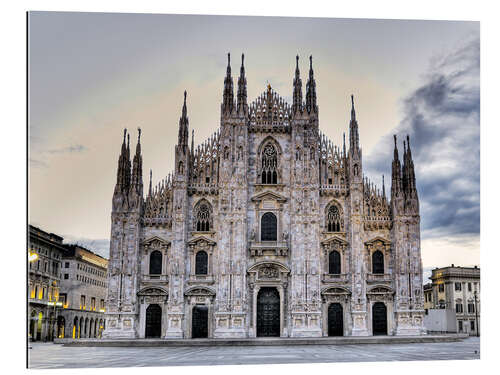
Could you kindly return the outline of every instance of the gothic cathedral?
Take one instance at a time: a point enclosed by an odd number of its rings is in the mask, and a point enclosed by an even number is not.
[[[424,335],[419,204],[409,138],[405,141],[401,167],[395,138],[390,199],[363,175],[361,151],[353,97],[348,148],[335,146],[320,132],[315,82],[311,58],[304,102],[298,60],[293,83],[293,105],[289,105],[269,86],[252,104],[247,104],[247,82],[242,58],[235,99],[229,55],[224,85],[220,129],[201,145],[189,144],[189,126],[185,91],[175,154],[175,171],[153,188],[150,180],[147,195],[143,196],[142,163],[140,133],[132,163],[130,157],[130,137],[125,132],[118,164],[117,180],[112,200],[110,253],[105,338],[218,338],[356,336],[379,335]]]

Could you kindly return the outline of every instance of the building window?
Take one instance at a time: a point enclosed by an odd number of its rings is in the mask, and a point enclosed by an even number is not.
[[[196,253],[195,262],[195,274],[198,275],[207,275],[208,273],[208,256],[206,252],[202,250]]]
[[[468,291],[471,292],[472,290],[472,283],[469,282],[468,285]]]
[[[67,308],[67,295],[65,294],[59,294],[59,296],[58,301],[61,302],[64,308]]]
[[[84,309],[86,308],[85,303],[85,296],[83,295],[81,295],[80,308],[81,309],[85,310]]]
[[[204,201],[198,203],[195,209],[195,230],[205,232],[211,230],[211,224],[212,218],[211,211],[211,207],[208,202]]]
[[[328,232],[339,232],[341,229],[341,220],[339,210],[337,206],[333,205],[332,205],[328,208],[326,220],[327,228],[326,228]]]
[[[439,284],[438,288],[439,292],[444,292],[444,284],[442,283],[440,284]]]
[[[150,275],[160,275],[162,272],[162,254],[160,251],[156,250],[151,253],[150,257],[149,272]]]
[[[334,250],[329,253],[329,274],[340,274],[341,272],[341,260],[340,253]]]
[[[277,219],[275,215],[271,212],[267,212],[262,216],[261,221],[261,241],[277,241]]]
[[[474,313],[475,311],[475,307],[473,303],[468,303],[468,313]]]
[[[66,280],[69,279],[69,274],[65,273],[64,275],[64,279]]]
[[[91,310],[94,311],[95,311],[96,307],[96,301],[95,297],[92,297],[91,300]]]
[[[462,332],[463,330],[463,323],[460,319],[458,322],[459,328],[459,332]]]
[[[277,153],[275,147],[269,142],[264,148],[262,154],[262,168],[261,172],[262,178],[262,184],[277,184]]]
[[[470,323],[471,331],[475,331],[475,321],[471,320],[473,321],[470,321]]]
[[[463,313],[463,305],[461,303],[457,303],[456,306],[456,313]]]
[[[375,274],[383,274],[384,272],[384,257],[382,252],[378,250],[372,254],[372,273]]]
[[[455,284],[455,291],[459,291],[463,290],[461,288],[461,283],[457,282]]]
[[[104,309],[104,299],[101,299],[100,302],[100,309]]]

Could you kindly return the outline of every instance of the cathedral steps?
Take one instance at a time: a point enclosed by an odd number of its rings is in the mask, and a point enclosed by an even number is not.
[[[448,334],[445,335],[403,336],[377,336],[355,337],[350,336],[338,337],[304,338],[258,338],[232,339],[228,338],[220,339],[159,339],[97,339],[55,339],[53,343],[67,346],[96,347],[158,347],[162,346],[169,347],[202,346],[261,346],[316,345],[346,345],[369,344],[398,344],[421,343],[454,342],[461,341],[469,336],[465,334]]]

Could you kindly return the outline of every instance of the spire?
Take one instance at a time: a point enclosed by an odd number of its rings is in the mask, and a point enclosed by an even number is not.
[[[124,165],[124,169],[123,173],[124,177],[124,184],[123,189],[124,191],[128,191],[130,186],[131,178],[131,171],[130,150],[130,133],[127,133],[127,145],[125,153]]]
[[[382,175],[382,195],[384,199],[386,198],[385,189],[385,184],[384,175]]]
[[[194,129],[192,129],[191,147],[191,151],[190,149],[192,155],[194,155]]]
[[[152,169],[150,169],[150,176],[149,187],[149,191],[148,196],[151,197],[152,195]]]
[[[224,81],[223,101],[222,106],[222,112],[228,114],[232,112],[234,105],[234,101],[233,82],[231,74],[230,57],[230,53],[228,53],[228,62],[226,74]]]
[[[296,64],[295,77],[293,81],[293,100],[292,111],[293,113],[302,112],[302,82],[300,76],[299,66],[298,64],[299,60],[299,56],[297,54],[296,59]]]
[[[408,134],[407,136],[407,156],[406,154],[407,162],[407,169],[408,187],[409,193],[413,196],[417,196],[416,183],[414,165],[411,153],[410,142],[410,138]]]
[[[244,54],[242,54],[242,61],[240,71],[240,76],[238,80],[237,106],[238,113],[243,114],[247,113],[248,108],[247,105],[247,83],[245,75],[244,60]]]
[[[117,181],[115,187],[115,193],[121,192],[123,190],[125,183],[125,177],[124,173],[126,166],[126,161],[125,163],[126,157],[126,138],[127,130],[125,127],[124,132],[123,139],[120,156],[119,156],[117,172]]]
[[[352,94],[351,96],[351,101],[352,105],[351,112],[351,121],[356,121],[355,111],[354,104],[354,99]]]
[[[343,155],[345,159],[346,156],[346,144],[345,135],[345,131],[343,134]]]
[[[142,162],[141,147],[140,140],[141,134],[141,130],[142,129],[138,128],[138,142],[136,148],[136,152],[133,159],[132,182],[131,186],[140,197],[142,197],[142,188],[143,184],[142,177]]]
[[[314,75],[312,65],[312,54],[310,57],[310,61],[309,78],[307,82],[306,89],[306,109],[309,114],[312,113],[317,113],[318,107],[317,109],[316,100],[316,84],[314,79]]]
[[[351,95],[351,99],[352,107],[351,111],[350,130],[350,150],[351,152],[358,151],[359,149],[359,139],[358,126],[357,121],[355,117],[354,103],[354,99],[353,95]]]
[[[405,139],[404,141],[403,139],[403,145],[404,149],[403,156],[402,177],[402,188],[403,192],[407,192],[408,190],[408,169],[406,143]]]
[[[187,91],[184,91],[184,100],[182,110],[182,114],[179,123],[178,144],[182,149],[185,154],[188,144],[188,134],[189,122],[187,114],[187,106],[186,102],[187,96]]]
[[[394,201],[394,198],[399,195],[402,189],[401,173],[401,169],[398,152],[397,145],[397,139],[395,134],[394,136],[394,156],[392,164],[392,173],[391,196],[391,201]]]

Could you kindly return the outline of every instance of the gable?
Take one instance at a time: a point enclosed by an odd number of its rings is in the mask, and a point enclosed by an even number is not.
[[[171,243],[168,241],[157,236],[150,237],[152,238],[147,239],[142,242],[142,246],[146,249],[152,248],[153,249],[165,249],[169,247]]]
[[[286,197],[271,191],[265,191],[252,197],[251,200],[254,202],[259,202],[267,200],[278,201],[276,202],[282,203],[287,201]]]

